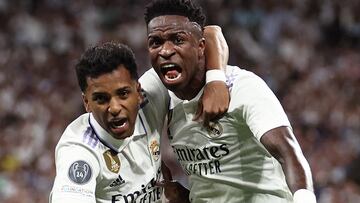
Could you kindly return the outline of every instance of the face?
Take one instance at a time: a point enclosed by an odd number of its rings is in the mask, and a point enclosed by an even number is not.
[[[204,70],[201,65],[201,61],[204,56],[205,42],[204,37],[203,39],[200,26],[195,23],[189,21],[188,17],[173,15],[165,15],[163,16],[155,17],[148,23],[148,49],[153,67],[166,87],[175,93],[178,91],[183,91],[189,87],[192,87],[193,80],[203,74]]]
[[[123,139],[132,135],[133,133],[139,105],[141,101],[140,85],[136,80],[131,79],[129,71],[121,65],[117,69],[109,73],[104,74],[96,78],[87,77],[87,83],[88,87],[83,95],[83,101],[87,112],[91,112],[96,120],[100,125],[104,129],[116,139]]]

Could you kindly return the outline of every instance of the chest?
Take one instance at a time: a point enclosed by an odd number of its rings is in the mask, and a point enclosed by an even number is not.
[[[152,202],[160,201],[162,189],[156,186],[155,183],[161,176],[160,165],[161,167],[160,150],[160,139],[159,135],[155,136],[145,135],[132,140],[120,153],[113,153],[108,149],[104,149],[98,156],[101,167],[100,175],[97,178],[96,196],[102,199],[110,200],[113,202],[139,202],[143,201]]]
[[[224,115],[221,119],[214,121],[210,121],[209,126],[204,126],[202,122],[197,121],[193,121],[197,108],[197,102],[192,102],[178,105],[173,109],[169,111],[168,116],[168,134],[170,141],[172,145],[182,145],[198,147],[205,146],[213,145],[230,144],[238,143],[246,140],[253,136],[249,128],[243,120],[238,118],[240,116],[235,116],[235,112],[229,112]]]
[[[229,112],[220,119],[209,123],[209,126],[206,127],[201,123],[192,120],[195,111],[187,112],[187,108],[183,108],[178,104],[169,114],[169,122],[168,127],[169,139],[173,152],[186,174],[191,177],[196,176],[201,177],[205,176],[209,178],[220,179],[225,176],[239,178],[241,175],[239,171],[244,171],[244,167],[249,168],[258,165],[268,156],[267,152],[259,141],[255,137],[238,112]]]

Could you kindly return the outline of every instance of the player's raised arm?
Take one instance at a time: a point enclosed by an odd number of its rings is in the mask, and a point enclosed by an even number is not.
[[[229,105],[230,97],[228,89],[226,85],[225,71],[228,60],[229,53],[228,46],[224,37],[222,31],[220,27],[215,25],[205,26],[204,31],[205,43],[206,67],[207,71],[206,76],[206,83],[202,97],[203,98],[199,101],[199,105],[196,113],[193,120],[203,121],[205,126],[208,125],[209,120],[220,118],[227,110]]]
[[[279,127],[266,132],[261,138],[261,142],[271,154],[273,156],[279,161],[282,167],[286,177],[286,181],[290,189],[294,196],[294,202],[297,203],[316,203],[316,198],[313,192],[313,185],[311,171],[308,163],[304,156],[300,147],[292,131],[289,127]]]

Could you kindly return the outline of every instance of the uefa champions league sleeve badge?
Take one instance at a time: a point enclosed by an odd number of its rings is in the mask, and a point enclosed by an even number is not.
[[[90,166],[87,162],[80,160],[78,160],[71,164],[68,171],[68,176],[72,182],[79,184],[83,184],[87,183],[90,179],[92,175],[92,170]]]

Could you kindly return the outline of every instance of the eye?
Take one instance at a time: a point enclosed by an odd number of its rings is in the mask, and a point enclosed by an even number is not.
[[[178,45],[183,43],[184,41],[182,37],[180,36],[176,36],[173,41],[175,42],[173,43]]]
[[[151,37],[150,39],[149,37],[148,43],[148,47],[151,48],[156,48],[160,46],[161,45],[161,41],[160,38],[156,37]]]
[[[121,89],[123,90],[119,90],[118,93],[119,96],[124,99],[128,97],[130,93],[130,90],[126,89]]]
[[[106,95],[98,94],[97,95],[93,95],[93,99],[92,97],[93,101],[94,101],[99,104],[103,104],[107,103],[109,99]]]

